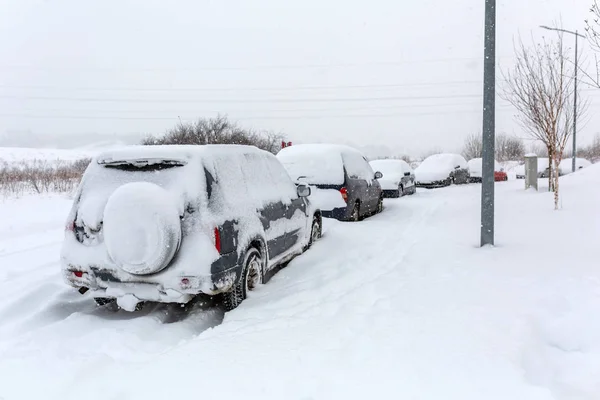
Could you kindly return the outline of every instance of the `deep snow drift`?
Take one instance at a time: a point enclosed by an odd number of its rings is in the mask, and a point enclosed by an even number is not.
[[[175,306],[153,305],[133,314],[96,308],[90,299],[62,284],[58,259],[64,219],[71,201],[60,197],[30,197],[0,202],[0,394],[1,400],[42,399],[299,399],[519,399],[597,399],[600,390],[600,276],[597,253],[600,230],[600,165],[561,178],[562,210],[553,212],[552,194],[541,191],[524,191],[522,180],[496,183],[496,248],[478,249],[480,185],[466,185],[418,192],[415,196],[389,200],[383,213],[359,223],[343,223],[326,219],[324,238],[258,290],[236,310],[226,314],[208,304],[193,304],[188,311]]]

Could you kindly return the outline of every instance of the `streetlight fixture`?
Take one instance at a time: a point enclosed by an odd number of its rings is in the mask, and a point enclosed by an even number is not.
[[[559,28],[553,28],[543,25],[539,27],[547,30],[554,31],[571,34],[575,36],[575,60],[574,83],[574,94],[573,135],[573,139],[572,166],[572,172],[575,172],[576,168],[576,151],[577,115],[577,91],[578,59],[578,37],[586,38],[585,36],[578,33],[578,31],[571,31]]]

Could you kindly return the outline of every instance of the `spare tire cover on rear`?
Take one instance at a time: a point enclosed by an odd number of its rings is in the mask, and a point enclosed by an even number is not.
[[[181,241],[181,228],[178,208],[174,198],[167,191],[155,184],[147,182],[136,182],[126,184],[115,190],[108,200],[104,212],[103,222],[104,238],[108,254],[118,267],[129,273],[138,275],[155,273],[164,269],[174,257]]]

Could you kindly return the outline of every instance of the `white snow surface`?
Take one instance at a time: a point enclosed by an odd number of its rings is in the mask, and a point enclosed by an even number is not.
[[[520,180],[496,186],[496,247],[478,248],[480,186],[464,185],[419,192],[413,196],[387,201],[383,213],[354,224],[325,219],[323,238],[252,294],[239,308],[224,315],[220,309],[199,304],[186,311],[174,305],[148,305],[143,311],[115,313],[95,306],[88,295],[82,296],[62,282],[58,257],[65,217],[72,200],[58,196],[30,196],[0,202],[0,396],[3,400],[56,399],[114,399],[143,400],[175,398],[293,400],[397,398],[402,399],[523,400],[596,400],[600,391],[600,319],[600,270],[597,266],[597,244],[600,233],[600,165],[561,178],[562,210],[553,212],[552,193],[525,191]]]
[[[439,181],[448,178],[450,173],[458,166],[462,169],[468,169],[468,162],[461,155],[455,154],[443,153],[429,156],[415,169],[416,181],[425,183]]]

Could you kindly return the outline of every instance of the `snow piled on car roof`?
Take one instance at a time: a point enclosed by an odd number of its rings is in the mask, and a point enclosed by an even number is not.
[[[419,166],[415,171],[417,181],[422,182],[431,182],[446,179],[453,170],[458,166],[462,169],[467,169],[468,165],[464,157],[457,154],[441,153],[443,154],[437,154],[427,157]]]
[[[281,150],[277,155],[277,157],[287,170],[293,180],[301,179],[312,184],[325,184],[340,185],[344,183],[344,166],[342,158],[342,154],[350,154],[352,153],[362,155],[359,151],[349,146],[332,144],[304,144],[287,147]]]

